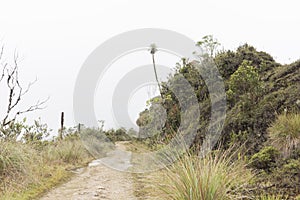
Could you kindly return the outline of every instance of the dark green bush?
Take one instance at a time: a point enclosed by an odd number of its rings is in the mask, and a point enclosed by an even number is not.
[[[257,153],[252,156],[250,160],[250,165],[255,168],[257,169],[261,169],[267,171],[269,171],[276,166],[276,160],[278,159],[279,155],[279,151],[275,148],[271,146],[267,146],[262,149]]]

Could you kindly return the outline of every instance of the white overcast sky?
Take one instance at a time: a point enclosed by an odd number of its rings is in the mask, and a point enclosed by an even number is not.
[[[66,125],[70,126],[74,125],[73,116],[73,92],[75,80],[82,64],[90,53],[100,44],[113,36],[129,30],[141,28],[161,28],[173,30],[183,34],[197,41],[205,35],[212,34],[221,42],[225,49],[233,49],[246,42],[261,50],[268,52],[280,63],[288,63],[299,59],[300,45],[300,31],[299,26],[300,22],[299,1],[257,0],[248,1],[236,0],[209,0],[205,1],[195,0],[178,1],[174,0],[87,0],[83,1],[69,0],[53,0],[49,1],[35,0],[0,0],[0,41],[7,48],[6,57],[7,61],[11,58],[13,50],[17,49],[20,55],[21,77],[25,83],[38,77],[38,82],[34,85],[29,96],[24,100],[23,105],[30,104],[32,101],[50,96],[46,109],[28,115],[30,119],[40,117],[54,129],[58,130],[60,112],[64,110],[66,117]],[[3,106],[5,98],[0,92],[0,102]],[[105,111],[102,115],[109,116],[111,113]]]

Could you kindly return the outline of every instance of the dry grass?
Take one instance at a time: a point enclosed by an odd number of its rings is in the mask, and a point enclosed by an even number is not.
[[[275,147],[282,151],[285,156],[289,156],[294,149],[299,147],[300,145],[300,114],[294,113],[290,114],[285,114],[279,115],[277,119],[268,130],[270,136],[270,140]]]
[[[78,139],[71,139],[49,143],[47,143],[37,148],[35,146],[18,142],[0,141],[0,189],[0,199],[5,199],[9,200],[16,199],[33,199],[41,195],[52,187],[69,178],[71,174],[67,169],[85,165],[92,158],[81,143],[82,142]]]
[[[33,174],[38,173],[39,169],[38,165],[41,165],[42,161],[38,156],[36,152],[33,148],[28,145],[22,145],[21,143],[13,142],[0,142],[1,147],[0,152],[0,175],[1,179],[0,188],[0,192],[7,191],[9,192],[15,188],[22,189],[28,185],[39,180],[37,177],[33,176]]]
[[[80,140],[76,139],[77,140],[69,140],[59,141],[54,145],[50,145],[45,148],[43,154],[44,157],[47,158],[47,162],[52,163],[58,162],[59,163],[63,163],[71,165],[76,165],[84,163],[87,163],[92,158],[88,155],[87,151]]]

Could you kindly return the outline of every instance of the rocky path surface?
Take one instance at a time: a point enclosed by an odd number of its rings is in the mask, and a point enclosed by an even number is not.
[[[101,160],[97,160],[89,164],[87,168],[79,170],[75,173],[78,173],[68,182],[54,189],[41,198],[41,200],[93,200],[93,199],[97,200],[101,199],[106,200],[133,200],[137,199],[133,193],[133,182],[132,177],[130,173],[122,172],[109,168],[101,163]],[[117,143],[116,155],[112,160],[118,162],[125,164],[126,167],[126,163],[130,165],[130,158],[123,155],[119,155],[117,151],[124,150],[124,143]]]

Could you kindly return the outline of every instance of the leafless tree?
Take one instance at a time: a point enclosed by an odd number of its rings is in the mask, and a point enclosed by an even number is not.
[[[19,74],[18,55],[15,50],[13,60],[13,64],[11,65],[3,59],[4,50],[4,46],[2,46],[0,52],[0,68],[1,72],[0,77],[0,84],[4,84],[8,91],[7,101],[7,105],[3,119],[0,120],[0,127],[4,128],[15,121],[19,115],[38,110],[43,109],[45,104],[49,98],[42,101],[38,100],[35,104],[31,105],[26,109],[22,110],[18,108],[22,101],[24,96],[28,93],[31,87],[36,81],[30,82],[25,86],[20,83]],[[2,94],[0,90],[1,98],[3,98]]]

